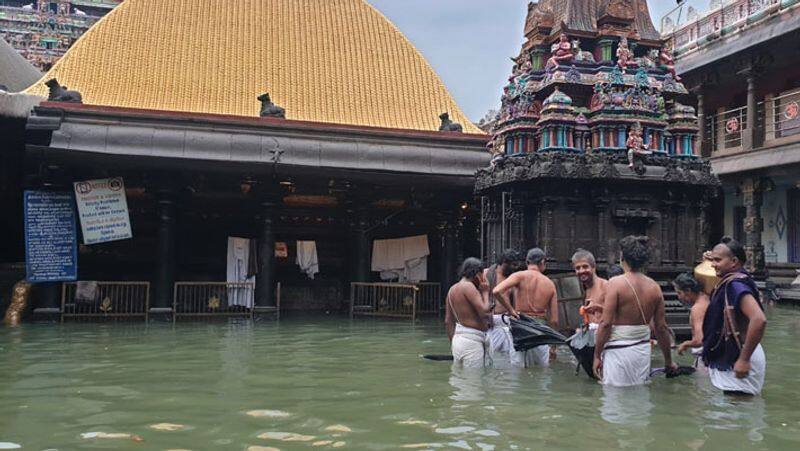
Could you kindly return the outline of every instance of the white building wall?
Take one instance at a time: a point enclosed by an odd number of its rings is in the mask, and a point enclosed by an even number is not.
[[[788,185],[778,185],[775,190],[764,195],[764,201],[761,212],[764,220],[764,230],[762,234],[762,243],[765,248],[766,263],[786,263],[788,259],[788,237],[787,190],[792,187]],[[724,194],[725,201],[724,218],[724,227],[725,235],[733,236],[734,232],[733,216],[734,208],[743,206],[742,196],[736,196],[734,192],[726,190]]]
[[[764,219],[764,231],[762,234],[762,242],[765,248],[765,257],[767,263],[786,263],[788,260],[788,241],[787,190],[789,187],[785,185],[778,185],[774,191],[765,194],[764,199],[764,204],[762,208],[762,216]]]

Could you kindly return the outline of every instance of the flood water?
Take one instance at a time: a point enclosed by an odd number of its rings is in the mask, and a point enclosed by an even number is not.
[[[771,308],[765,345],[768,363],[764,396],[749,400],[728,398],[712,388],[705,377],[658,378],[645,388],[608,390],[576,373],[565,349],[559,355],[560,362],[548,369],[517,370],[451,371],[450,363],[421,360],[420,355],[449,353],[440,323],[426,320],[418,323],[330,318],[286,319],[277,324],[269,322],[192,323],[173,325],[107,324],[26,325],[18,329],[0,328],[0,449],[21,445],[25,450],[123,449],[150,450],[187,450],[404,449],[615,449],[764,450],[797,449],[800,438],[800,349],[800,309]]]

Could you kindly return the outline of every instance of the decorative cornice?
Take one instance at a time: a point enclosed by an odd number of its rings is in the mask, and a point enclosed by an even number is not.
[[[540,152],[520,156],[508,157],[498,160],[490,167],[479,170],[477,174],[476,192],[481,192],[498,186],[541,179],[594,180],[598,179],[650,181],[654,183],[690,185],[712,188],[720,187],[720,181],[712,172],[708,162],[695,158],[684,158],[658,154],[641,156],[644,171],[633,171],[628,169],[626,156],[622,153],[606,152],[582,153],[548,152]]]

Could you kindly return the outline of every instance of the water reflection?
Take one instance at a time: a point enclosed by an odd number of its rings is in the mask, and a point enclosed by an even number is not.
[[[24,449],[132,449],[132,441],[83,439],[80,434],[99,431],[137,435],[144,439],[143,449],[264,449],[277,444],[257,437],[268,432],[287,432],[347,443],[343,449],[503,449],[661,449],[669,445],[679,449],[740,449],[749,442],[761,449],[793,449],[800,434],[800,391],[795,389],[800,363],[800,311],[778,308],[770,315],[765,347],[771,350],[764,396],[748,400],[727,397],[709,385],[707,376],[655,379],[650,386],[629,389],[605,388],[576,370],[568,350],[559,350],[559,361],[548,368],[468,370],[421,359],[419,355],[447,353],[448,345],[439,321],[424,322],[412,328],[406,323],[316,318],[283,320],[279,325],[268,323],[179,324],[150,326],[81,324],[40,327],[32,324],[18,330],[0,328],[0,371],[5,381],[0,387],[0,442],[20,443]],[[300,444],[280,443],[280,449],[297,449]],[[187,426],[169,433],[163,424]]]
[[[766,401],[760,397],[731,396],[717,393],[710,400],[708,409],[703,413],[705,428],[723,430],[744,430],[748,439],[753,442],[761,442],[764,438],[761,431],[768,427],[765,418]]]
[[[644,386],[628,387],[615,387],[603,386],[603,392],[600,410],[600,414],[603,419],[610,423],[626,426],[633,426],[642,427],[650,425],[650,417],[653,406],[650,398],[651,396],[650,387],[646,385]]]
[[[450,385],[453,391],[450,397],[453,401],[468,402],[479,402],[488,398],[487,390],[488,386],[486,378],[486,370],[482,368],[465,368],[458,365],[453,365],[449,380]]]

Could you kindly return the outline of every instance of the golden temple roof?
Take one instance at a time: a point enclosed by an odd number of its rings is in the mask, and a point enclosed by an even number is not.
[[[155,110],[247,116],[258,116],[261,107],[257,97],[268,91],[274,103],[286,109],[286,119],[402,129],[438,130],[440,113],[446,112],[469,133],[484,133],[468,120],[426,60],[389,20],[363,0],[126,0],[83,35],[46,75],[26,92],[46,95],[45,81],[53,77],[68,88],[80,91],[86,104]]]

